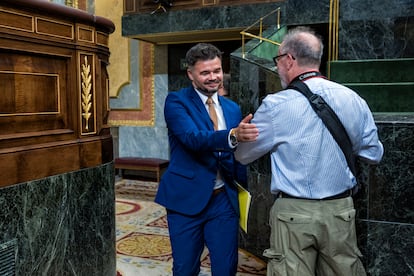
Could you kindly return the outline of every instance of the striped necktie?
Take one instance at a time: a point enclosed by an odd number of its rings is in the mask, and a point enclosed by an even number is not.
[[[212,121],[214,125],[214,130],[218,130],[218,121],[217,114],[215,108],[214,103],[211,97],[208,97],[207,101],[206,102],[208,106],[209,110],[209,114]]]

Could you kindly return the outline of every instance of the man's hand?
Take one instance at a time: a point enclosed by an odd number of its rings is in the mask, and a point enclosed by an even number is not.
[[[250,122],[253,117],[252,113],[243,118],[242,120],[239,124],[237,128],[235,130],[236,136],[238,141],[241,142],[255,141],[258,137],[259,133],[258,129],[255,124],[250,123]]]

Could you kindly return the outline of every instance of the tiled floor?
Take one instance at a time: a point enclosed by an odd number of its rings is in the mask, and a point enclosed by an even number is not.
[[[164,276],[171,275],[172,261],[171,250],[168,235],[168,230],[166,220],[166,213],[163,207],[153,202],[153,198],[155,194],[157,183],[144,181],[130,180],[121,180],[116,182],[116,227],[117,267],[118,275],[127,276]],[[239,251],[239,267],[237,275],[241,276],[256,275],[266,275],[266,264],[261,260],[241,249]],[[208,251],[206,249],[202,256],[201,275],[211,275],[210,271]]]

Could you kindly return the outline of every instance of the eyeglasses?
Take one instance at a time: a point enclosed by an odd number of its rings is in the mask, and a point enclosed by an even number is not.
[[[285,54],[281,54],[274,57],[273,58],[274,63],[277,64],[281,58],[288,55],[290,53],[283,53]],[[291,55],[292,59],[295,60],[295,57]]]

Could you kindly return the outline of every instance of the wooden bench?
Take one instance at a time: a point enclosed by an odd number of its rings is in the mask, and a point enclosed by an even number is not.
[[[155,158],[150,158],[128,157],[122,157],[118,158],[115,158],[114,165],[115,163],[115,169],[118,169],[122,178],[123,174],[123,170],[129,170],[137,172],[141,176],[150,177],[154,179],[159,183],[162,174],[169,165],[169,161],[167,160]],[[150,175],[147,174],[150,173]]]

